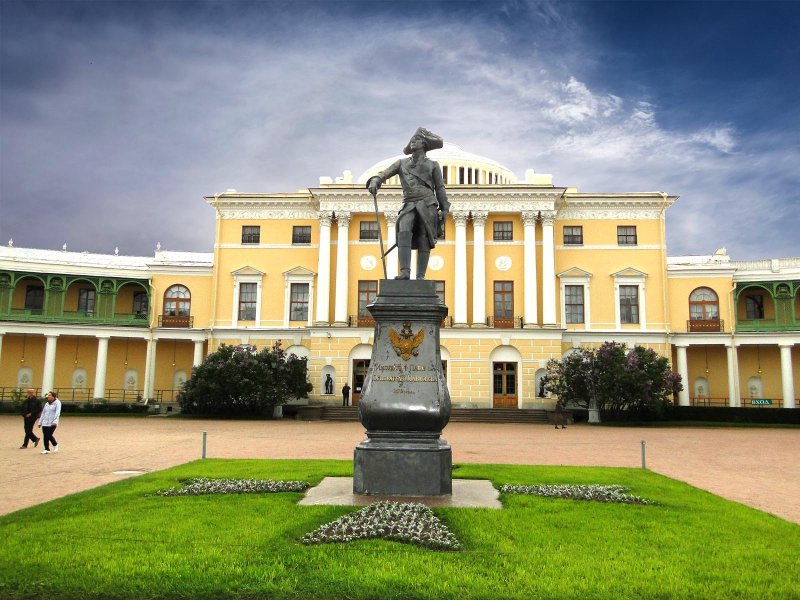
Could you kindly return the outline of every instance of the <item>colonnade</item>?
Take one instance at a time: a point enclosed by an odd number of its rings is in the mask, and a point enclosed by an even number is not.
[[[104,398],[106,393],[106,382],[108,359],[108,350],[109,342],[112,336],[108,334],[100,334],[93,336],[98,340],[93,391],[93,398]],[[45,333],[45,351],[42,371],[41,390],[46,391],[54,389],[58,340],[61,334]],[[157,362],[157,355],[156,350],[158,338],[150,337],[128,338],[147,341],[143,387],[145,399],[154,397],[155,385],[155,374]],[[194,345],[193,360],[192,366],[197,366],[202,363],[204,356],[204,347],[205,339],[191,339]],[[0,333],[0,359],[2,359],[2,341],[4,336]]]
[[[777,343],[780,352],[782,403],[783,408],[796,408],[792,362],[792,343]],[[742,405],[739,390],[739,380],[737,346],[732,342],[725,343],[727,358],[727,372],[728,394],[730,406],[738,407]],[[673,343],[676,349],[676,362],[677,372],[682,376],[683,388],[678,394],[679,406],[690,406],[690,397],[689,392],[690,386],[687,353],[690,344],[687,340]]]
[[[485,247],[487,242],[485,228],[489,211],[451,211],[455,226],[454,303],[452,309],[454,327],[485,326],[487,320]],[[523,224],[523,268],[525,274],[523,292],[523,319],[526,327],[556,327],[556,287],[554,233],[555,212],[544,213],[527,211],[521,213]],[[334,216],[330,213],[320,213],[320,248],[318,257],[315,325],[347,326],[348,319],[349,244],[341,241],[349,241],[349,227],[352,216],[349,212],[336,211],[336,222],[339,241],[336,245],[335,303],[332,324],[330,318],[331,229]],[[472,221],[473,233],[472,297],[472,315],[469,321],[467,311],[468,290],[467,247],[467,222]],[[542,226],[542,318],[540,323],[538,299],[536,226],[538,221]],[[386,249],[390,248],[396,241],[395,226],[397,215],[384,214],[388,231]],[[397,252],[387,255],[387,276],[392,279],[398,273]],[[412,260],[412,277],[414,265]]]

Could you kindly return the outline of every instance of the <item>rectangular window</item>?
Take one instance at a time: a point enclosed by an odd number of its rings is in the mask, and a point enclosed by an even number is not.
[[[746,314],[746,319],[764,319],[764,304],[763,295],[752,295],[745,298]]]
[[[636,226],[617,226],[618,245],[637,245],[637,237]]]
[[[78,301],[78,305],[77,309],[79,313],[89,314],[93,314],[95,305],[96,293],[95,289],[79,289]]]
[[[580,285],[565,285],[565,314],[567,324],[575,324],[584,323],[584,286]]]
[[[366,307],[375,301],[378,293],[378,281],[367,280],[358,282],[358,317],[363,318],[372,318]]]
[[[619,287],[620,299],[620,315],[621,323],[626,324],[639,324],[639,315],[638,286],[634,285],[622,285]]]
[[[513,241],[513,223],[509,221],[497,221],[493,223],[493,241]]]
[[[445,281],[437,280],[435,282],[435,291],[441,303],[445,305]]]
[[[137,316],[145,316],[148,314],[148,310],[149,306],[147,293],[143,292],[136,292],[133,297],[133,302],[132,313]]]
[[[256,321],[257,283],[240,283],[239,292],[239,306],[238,319],[245,321]]]
[[[379,236],[378,223],[374,221],[361,221],[360,226],[359,239],[363,241],[366,240],[378,240]]]
[[[40,313],[43,309],[44,297],[44,287],[40,285],[28,285],[26,289],[25,302],[25,309],[30,310],[36,313]]]
[[[292,244],[311,244],[311,226],[293,226],[292,239]]]
[[[442,167],[443,177],[443,181],[445,184],[449,183],[448,178],[449,168],[448,166],[444,166]]]
[[[494,281],[494,317],[496,322],[501,319],[513,319],[514,314],[513,291],[513,281]]]
[[[309,313],[309,283],[292,283],[290,290],[290,321],[307,321]]]
[[[260,226],[242,226],[242,231],[241,244],[256,244],[260,243]]]
[[[564,226],[563,231],[564,241],[564,245],[583,245],[583,235],[582,226]]]

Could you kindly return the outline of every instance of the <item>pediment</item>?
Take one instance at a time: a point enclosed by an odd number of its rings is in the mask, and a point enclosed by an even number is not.
[[[250,266],[244,266],[230,273],[235,276],[263,276],[264,273]]]
[[[571,268],[557,274],[558,277],[564,278],[568,277],[573,278],[591,278],[592,274],[582,269],[575,267]]]
[[[312,277],[316,275],[316,273],[306,268],[301,266],[297,266],[283,273],[284,277]]]
[[[649,275],[632,267],[628,267],[610,275],[615,278],[645,278]]]

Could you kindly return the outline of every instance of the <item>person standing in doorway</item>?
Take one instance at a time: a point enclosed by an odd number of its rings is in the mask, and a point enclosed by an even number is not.
[[[43,408],[39,421],[39,425],[43,432],[44,444],[45,448],[41,454],[51,454],[50,445],[52,443],[52,452],[58,452],[59,448],[58,444],[53,434],[58,425],[61,409],[61,403],[56,392],[50,391],[46,397],[47,401]]]
[[[348,406],[349,404],[350,391],[351,389],[347,382],[345,384],[342,389],[343,406]]]
[[[36,397],[33,389],[26,389],[27,397],[23,402],[22,407],[22,414],[24,421],[24,426],[25,436],[20,449],[27,448],[29,440],[34,442],[34,447],[38,446],[40,438],[34,434],[33,429],[35,424],[41,413],[41,401]]]

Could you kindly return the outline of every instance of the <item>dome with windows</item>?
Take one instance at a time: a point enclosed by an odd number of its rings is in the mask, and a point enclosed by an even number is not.
[[[491,159],[464,151],[458,145],[445,142],[443,148],[427,152],[429,158],[438,162],[442,168],[444,179],[446,185],[479,185],[512,184],[517,183],[517,178],[511,170]],[[404,158],[404,155],[399,155],[377,162],[357,178],[359,183],[365,184],[369,178],[388,167],[399,159]],[[386,181],[390,185],[399,185],[399,177],[395,176]]]

